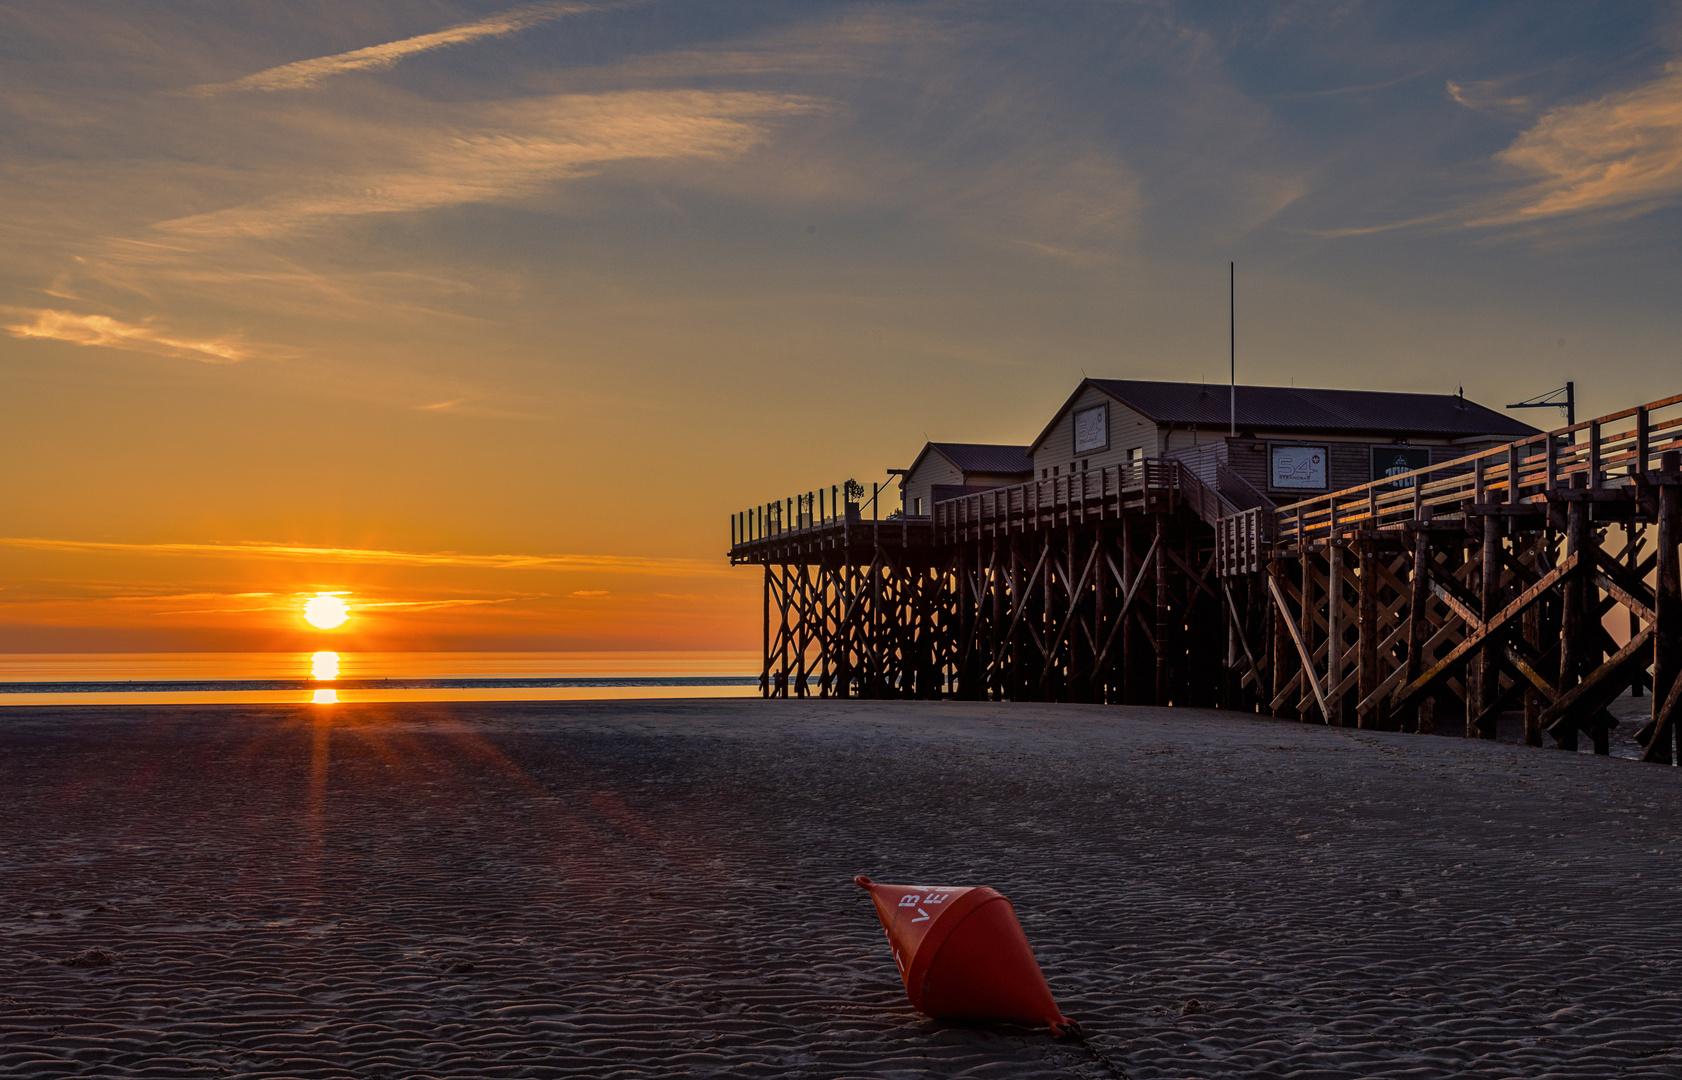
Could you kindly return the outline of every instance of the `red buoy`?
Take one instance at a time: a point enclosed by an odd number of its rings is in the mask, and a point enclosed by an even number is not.
[[[878,884],[861,874],[854,882],[869,892],[889,942],[912,1006],[936,1019],[1007,1022],[1048,1026],[1061,1034],[1075,1025],[1059,1011],[1008,899],[989,887],[936,887]]]

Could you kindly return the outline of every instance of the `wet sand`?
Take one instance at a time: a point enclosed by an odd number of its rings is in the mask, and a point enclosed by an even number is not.
[[[1333,730],[1198,711],[941,703],[699,701],[0,710],[0,1074],[11,1076],[643,1077],[1107,1076],[1085,1050],[1034,1034],[939,1025],[910,1011],[857,872],[886,881],[994,885],[1013,900],[1059,1002],[1132,1077],[1678,1077],[1682,1070],[1682,771],[1619,760],[1463,740]]]

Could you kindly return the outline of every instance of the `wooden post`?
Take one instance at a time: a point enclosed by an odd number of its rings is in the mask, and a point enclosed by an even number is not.
[[[1267,685],[1263,680],[1270,667],[1267,635],[1268,621],[1268,610],[1271,606],[1262,574],[1266,572],[1266,564],[1259,561],[1261,553],[1257,552],[1257,571],[1243,578],[1247,609],[1244,629],[1249,640],[1258,644],[1258,659],[1261,669],[1244,704],[1246,711],[1257,712],[1256,702],[1267,692]]]
[[[781,575],[782,587],[779,592],[779,604],[782,622],[782,628],[779,638],[779,669],[778,686],[779,696],[786,698],[790,696],[790,648],[793,628],[790,623],[789,586],[791,568],[785,566]]]
[[[1297,659],[1287,614],[1274,605],[1269,603],[1270,623],[1272,630],[1272,678],[1271,697],[1275,701],[1284,694],[1292,672],[1298,670],[1301,661]],[[1278,586],[1278,595],[1286,595],[1285,560],[1282,556],[1268,559],[1267,570]],[[1297,709],[1298,716],[1307,710]]]
[[[1300,688],[1298,715],[1305,720],[1311,715],[1319,715],[1319,710],[1307,707],[1313,693],[1311,683],[1318,681],[1318,675],[1310,662],[1315,654],[1315,642],[1313,610],[1316,603],[1315,568],[1311,544],[1305,531],[1299,549],[1300,577],[1300,601],[1298,633],[1305,651]],[[1321,716],[1321,722],[1330,723],[1329,717]]]
[[[1494,740],[1497,736],[1497,717],[1490,712],[1499,701],[1499,642],[1489,639],[1479,651],[1476,661],[1477,669],[1476,692],[1467,708],[1467,737]],[[1501,518],[1492,512],[1483,516],[1480,576],[1481,619],[1488,620],[1501,610],[1500,580],[1502,571]],[[1491,502],[1499,502],[1500,492],[1489,492]]]
[[[1125,613],[1121,631],[1122,643],[1121,673],[1122,677],[1122,701],[1127,704],[1142,704],[1144,699],[1140,669],[1138,634],[1139,617],[1136,606]],[[1121,537],[1121,566],[1124,592],[1133,591],[1135,581],[1143,571],[1142,565],[1137,565],[1133,549],[1134,537],[1138,530],[1130,525],[1129,519],[1124,516]]]
[[[1638,526],[1627,521],[1624,525],[1625,542],[1625,564],[1630,574],[1631,580],[1638,580],[1640,576],[1638,570]],[[1628,610],[1628,632],[1632,639],[1641,631],[1640,619],[1634,610]],[[1639,677],[1634,680],[1631,689],[1631,697],[1638,698],[1642,697],[1643,683]],[[1642,410],[1643,418],[1646,410]]]
[[[1539,719],[1543,704],[1540,694],[1532,687],[1527,687],[1524,699],[1525,744],[1529,746],[1540,747],[1544,745]],[[1539,603],[1531,606],[1522,617],[1522,633],[1533,654],[1541,654],[1543,605]],[[1551,543],[1545,531],[1535,537],[1532,543],[1531,567],[1538,576],[1542,573],[1543,552],[1551,550]]]
[[[1560,667],[1558,689],[1561,694],[1577,685],[1582,673],[1583,663],[1588,647],[1584,572],[1574,572],[1565,578],[1562,588]],[[1589,504],[1580,498],[1567,502],[1566,555],[1577,554],[1580,559],[1591,558]],[[1578,717],[1570,717],[1555,739],[1561,749],[1576,751],[1578,747]],[[1572,490],[1579,492],[1587,487],[1588,477],[1581,473],[1572,474]]]
[[[768,560],[763,567],[762,599],[763,617],[762,648],[762,669],[760,681],[762,698],[770,698],[771,640],[770,633],[771,583],[772,569]]]
[[[812,586],[809,567],[802,563],[792,567],[799,587],[798,604],[795,608],[795,615],[799,622],[798,634],[794,651],[794,674],[795,684],[792,695],[802,698],[808,696],[808,656],[811,644],[815,610],[815,606],[812,602]]]
[[[1009,540],[1010,548],[1010,583],[1009,610],[1005,619],[1001,624],[1009,633],[1007,644],[1009,667],[1003,678],[1007,697],[1014,701],[1025,700],[1022,696],[1023,687],[1021,682],[1022,660],[1021,639],[1024,631],[1019,624],[1018,613],[1023,612],[1025,603],[1025,573],[1021,551],[1021,540],[1015,536]]]
[[[1093,641],[1102,643],[1107,633],[1107,598],[1110,594],[1113,578],[1106,561],[1109,555],[1109,533],[1104,524],[1102,490],[1105,486],[1105,473],[1100,471],[1100,521],[1094,539],[1098,552],[1095,564],[1093,628]],[[1107,681],[1095,650],[1089,684],[1089,700],[1099,703],[1109,703]]]
[[[1222,597],[1217,601],[1226,633],[1226,644],[1221,683],[1220,707],[1227,709],[1238,709],[1242,698],[1240,688],[1242,672],[1239,666],[1240,651],[1238,633],[1242,618],[1229,588],[1223,588]],[[1222,577],[1222,585],[1226,585],[1226,578]]]
[[[1596,420],[1590,422],[1588,428],[1588,445],[1589,457],[1588,486],[1590,490],[1600,490],[1602,486],[1602,452],[1601,423]]]
[[[1359,542],[1357,688],[1357,698],[1364,702],[1375,692],[1381,679],[1378,669],[1378,621],[1379,595],[1377,538],[1372,536]],[[1383,728],[1381,709],[1373,708],[1357,716],[1357,726],[1364,728]]]
[[[1045,567],[1041,577],[1042,607],[1040,613],[1041,641],[1047,650],[1056,648],[1053,639],[1056,621],[1053,593],[1054,568],[1058,565],[1055,556],[1054,532],[1049,531],[1041,535],[1041,541],[1047,552]],[[1038,689],[1039,700],[1054,700],[1051,691],[1055,654],[1048,653],[1043,659]]]
[[[819,696],[825,699],[834,696],[834,649],[836,625],[838,621],[839,588],[834,569],[829,560],[820,555],[819,560],[820,586],[819,671],[820,675]]]
[[[1168,545],[1166,516],[1160,512],[1154,515],[1156,544],[1155,565],[1156,649],[1155,704],[1163,706],[1171,704],[1170,632],[1169,627],[1170,587],[1168,571]]]
[[[989,571],[988,586],[991,591],[992,609],[991,618],[988,628],[988,668],[983,673],[988,685],[988,696],[993,700],[1004,700],[1005,684],[993,659],[998,656],[1001,643],[1000,634],[1004,624],[1007,563],[1001,565],[997,556],[1009,543],[995,535],[993,539],[994,556],[990,561],[994,566]]]
[[[1405,680],[1410,684],[1423,672],[1424,649],[1431,636],[1427,607],[1431,602],[1430,584],[1431,563],[1435,560],[1429,533],[1430,507],[1423,507],[1414,536],[1413,574],[1410,584],[1409,635]],[[1415,730],[1421,734],[1430,734],[1434,729],[1434,699],[1428,696],[1418,704]]]
[[[1682,541],[1682,492],[1675,484],[1682,466],[1677,451],[1668,451],[1663,455],[1661,469],[1666,475],[1658,490],[1657,551],[1652,706],[1656,729],[1644,760],[1682,764],[1682,736],[1677,735],[1679,716],[1664,716],[1664,704],[1672,699],[1678,679],[1682,679],[1682,562],[1677,545]]]
[[[1328,567],[1326,588],[1327,636],[1326,662],[1327,666],[1325,693],[1331,713],[1326,722],[1332,726],[1346,726],[1342,695],[1336,694],[1336,688],[1341,679],[1343,648],[1342,598],[1344,546],[1335,529],[1327,542]]]

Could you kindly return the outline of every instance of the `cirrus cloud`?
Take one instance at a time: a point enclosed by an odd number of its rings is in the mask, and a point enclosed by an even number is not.
[[[190,92],[196,95],[207,96],[225,92],[305,90],[332,76],[353,72],[388,68],[409,57],[486,38],[506,36],[572,15],[624,6],[554,2],[529,5],[478,20],[449,27],[442,30],[351,51],[279,65],[227,83],[200,85]]]
[[[1682,61],[1672,61],[1660,76],[1640,86],[1548,111],[1496,157],[1496,161],[1535,178],[1496,209],[1469,222],[1473,225],[1501,225],[1590,213],[1629,217],[1682,198]]]
[[[159,223],[155,228],[172,234],[203,237],[272,236],[328,219],[370,214],[417,211],[527,197],[558,181],[586,176],[620,162],[737,157],[769,139],[772,120],[818,111],[822,105],[812,98],[778,93],[681,90],[557,95],[484,111],[470,125],[422,128],[388,137],[388,143],[372,153],[381,161],[367,168],[342,170],[303,194],[277,196],[234,207]]]
[[[233,338],[196,339],[177,336],[150,320],[127,322],[109,316],[83,314],[53,309],[14,309],[27,316],[33,316],[33,321],[6,325],[2,328],[16,338],[58,340],[86,346],[97,346],[152,353],[212,363],[235,363],[250,356],[249,348]]]

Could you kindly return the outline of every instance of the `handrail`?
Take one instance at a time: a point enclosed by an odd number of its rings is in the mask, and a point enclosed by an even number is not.
[[[1545,503],[1553,492],[1570,485],[1581,475],[1589,489],[1624,486],[1647,474],[1666,451],[1682,448],[1682,398],[1679,394],[1393,476],[1279,507],[1274,515],[1278,541],[1288,544],[1327,537],[1354,529],[1371,530],[1394,529],[1423,516],[1426,507],[1457,512],[1467,503]],[[1633,418],[1633,427],[1609,432],[1608,426]],[[1660,420],[1653,414],[1672,409],[1678,413]],[[1587,432],[1586,440],[1577,441],[1578,432]]]
[[[862,520],[862,506],[867,503],[872,509],[872,520],[878,520],[876,502],[881,491],[890,486],[877,482],[869,500],[851,498],[847,488],[856,481],[848,481],[758,505],[731,515],[731,549],[742,545],[823,528],[847,520]]]
[[[1193,489],[1183,481],[1197,482],[1183,463],[1167,458],[1150,458],[1100,468],[1031,480],[1024,483],[967,494],[933,504],[932,516],[938,542],[954,542],[969,530],[1039,528],[1042,524],[1076,522],[1109,515],[1124,497],[1148,491],[1172,492],[1183,499],[1188,493],[1202,505],[1202,484]]]

